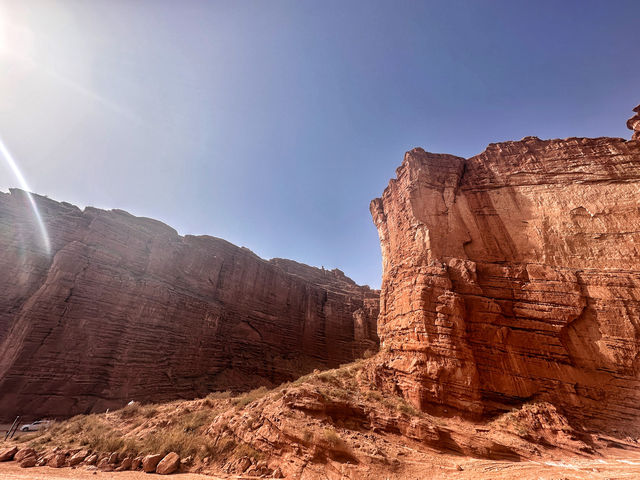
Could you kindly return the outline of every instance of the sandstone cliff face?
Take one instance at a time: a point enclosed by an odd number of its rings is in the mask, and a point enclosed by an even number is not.
[[[158,401],[195,396],[219,389],[243,390],[293,379],[311,370],[341,364],[377,348],[376,323],[379,293],[354,283],[338,270],[326,271],[282,259],[264,261],[250,251],[214,237],[179,236],[175,230],[159,222],[115,210],[79,209],[72,205],[35,197],[51,237],[52,253],[45,252],[25,193],[14,189],[10,194],[0,193],[0,416],[7,418],[16,414],[64,416],[119,406],[132,399]]]
[[[574,419],[602,428],[636,429],[640,411],[640,141],[611,138],[548,140],[528,137],[520,141],[491,144],[484,153],[468,159],[426,152],[421,149],[410,150],[381,198],[373,200],[370,208],[381,239],[383,258],[383,280],[378,330],[383,351],[378,369],[379,381],[384,388],[399,390],[421,409],[453,409],[478,414],[491,414],[526,401],[552,401]]]

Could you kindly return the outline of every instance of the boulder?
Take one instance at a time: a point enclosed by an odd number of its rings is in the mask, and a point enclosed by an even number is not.
[[[131,470],[138,470],[142,464],[143,457],[141,456],[137,456],[139,457],[135,457],[132,461]]]
[[[2,450],[0,450],[0,462],[11,461],[14,457],[18,451],[18,447],[12,446],[14,447],[8,447]]]
[[[143,471],[147,473],[151,473],[155,472],[158,464],[163,458],[163,456],[159,454],[151,454],[153,455],[148,455],[143,458],[142,463]]]
[[[19,462],[23,460],[25,458],[31,456],[35,456],[36,454],[35,449],[26,447],[21,449],[15,454],[14,459],[15,461]]]
[[[53,468],[60,468],[65,466],[66,462],[66,455],[63,453],[56,453],[51,457],[47,463],[47,465]]]
[[[75,466],[79,464],[85,460],[89,454],[90,453],[86,450],[82,450],[72,455],[68,461],[69,466]]]
[[[114,469],[114,465],[109,463],[109,457],[105,457],[98,461],[97,467],[99,470],[107,472],[115,470]]]
[[[87,465],[95,465],[99,458],[97,454],[91,454],[85,459],[84,463]]]
[[[19,466],[22,468],[30,468],[36,466],[37,462],[37,458],[35,454],[32,454],[21,459],[20,463],[19,461]]]
[[[131,470],[132,468],[133,458],[131,457],[127,457],[122,460],[122,461],[120,465],[116,470],[117,471],[124,471]]]
[[[162,475],[166,475],[171,474],[178,471],[180,464],[180,458],[178,454],[174,452],[170,452],[159,462],[156,468],[156,473]]]

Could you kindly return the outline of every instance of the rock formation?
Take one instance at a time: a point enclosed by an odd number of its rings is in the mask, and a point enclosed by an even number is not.
[[[483,153],[468,159],[416,149],[408,152],[382,197],[372,201],[371,210],[382,244],[383,280],[378,331],[382,344],[377,379],[383,388],[397,390],[422,410],[458,411],[478,415],[489,415],[529,401],[549,401],[563,410],[574,421],[604,429],[638,430],[640,414],[640,143],[638,139],[640,119],[637,115],[627,123],[635,132],[632,141],[616,138],[577,138],[542,140],[535,137],[489,145]]]
[[[32,416],[63,416],[118,407],[132,399],[148,401],[190,398],[215,390],[241,390],[288,381],[316,368],[338,366],[377,348],[376,323],[379,293],[357,285],[338,270],[326,271],[278,258],[267,262],[248,250],[214,237],[182,235],[156,220],[135,217],[121,210],[81,209],[35,195],[51,240],[51,255],[45,251],[26,194],[19,190],[0,194],[0,415],[6,419],[17,414]]]
[[[627,121],[627,127],[634,132],[632,136],[632,140],[640,140],[640,104],[632,110],[637,113]]]

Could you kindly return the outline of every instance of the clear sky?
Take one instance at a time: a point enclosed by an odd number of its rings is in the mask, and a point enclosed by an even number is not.
[[[285,257],[327,268],[339,267],[358,282],[379,287],[381,271],[379,241],[368,211],[369,200],[380,195],[408,149],[416,147],[468,157],[482,151],[487,143],[535,135],[545,138],[577,136],[631,136],[624,123],[640,100],[640,1],[511,1],[385,1],[325,0],[187,1],[135,0],[47,1],[0,0],[0,137],[11,152],[33,191],[82,206],[125,209],[136,215],[158,218],[185,234],[210,234],[249,248],[264,258]],[[19,185],[12,171],[0,159],[0,191]]]

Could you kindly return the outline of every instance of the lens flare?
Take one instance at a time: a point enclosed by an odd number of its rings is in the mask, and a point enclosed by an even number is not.
[[[30,202],[42,236],[43,244],[48,256],[51,254],[51,248],[49,236],[39,210],[28,185],[17,164],[12,155],[1,138],[0,139],[0,153],[6,161],[16,177],[21,187],[26,193]]]

